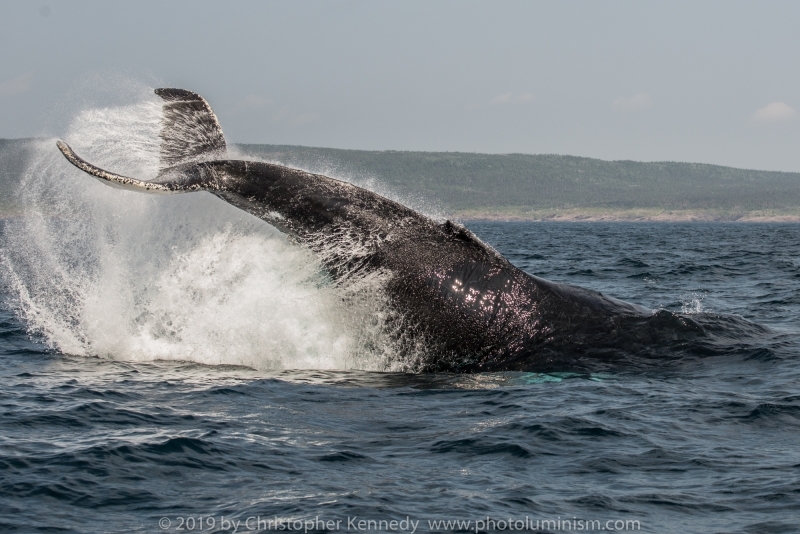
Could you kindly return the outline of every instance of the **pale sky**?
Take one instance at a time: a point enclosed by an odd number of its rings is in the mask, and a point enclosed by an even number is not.
[[[800,172],[800,2],[492,1],[226,1],[53,1],[41,2],[5,0],[0,5],[0,137],[61,136],[78,107],[131,103],[148,87],[171,86],[195,90],[212,103],[229,142],[289,144],[357,149],[545,153],[647,161],[685,161]]]

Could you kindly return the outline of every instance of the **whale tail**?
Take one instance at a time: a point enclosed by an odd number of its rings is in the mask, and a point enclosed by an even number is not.
[[[163,117],[161,127],[160,164],[159,177],[169,177],[179,173],[175,173],[176,167],[195,162],[224,159],[227,149],[226,143],[217,118],[207,101],[196,93],[187,90],[174,88],[159,88],[154,91],[163,101]],[[149,182],[123,176],[97,167],[81,158],[64,142],[59,140],[56,145],[68,161],[78,168],[111,186],[132,190],[155,193],[180,192],[185,189],[167,180]]]
[[[168,193],[173,192],[173,188],[166,184],[144,181],[110,172],[95,166],[81,158],[73,151],[71,147],[59,139],[56,145],[68,161],[81,170],[99,179],[104,183],[111,186],[124,189],[156,193]]]
[[[198,160],[224,159],[226,151],[226,143],[218,120],[207,101],[196,93],[184,89],[168,88],[160,88],[153,91],[164,100],[162,127],[160,134],[161,141],[160,157],[162,170]]]

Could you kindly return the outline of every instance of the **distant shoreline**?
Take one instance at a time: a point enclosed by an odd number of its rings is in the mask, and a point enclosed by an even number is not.
[[[509,209],[499,208],[495,210],[452,210],[449,217],[462,222],[582,222],[586,223],[609,222],[674,223],[800,223],[800,211],[785,211],[781,210],[767,211],[733,212],[702,210],[666,210],[658,209],[614,210],[590,208],[580,208],[541,210]],[[18,208],[0,206],[0,220],[26,217],[26,211]]]
[[[607,161],[573,156],[545,155],[367,151],[276,145],[237,145],[244,156],[264,161],[272,161],[351,182],[408,204],[451,214],[454,220],[472,221],[703,223],[800,223],[800,173],[737,169],[715,165],[672,162]],[[8,187],[23,174],[33,140],[0,140],[0,186]],[[12,204],[11,197],[0,199],[0,219],[24,217],[21,207]]]
[[[274,161],[359,184],[377,182],[402,198],[430,198],[461,220],[586,222],[733,222],[800,223],[800,173],[750,170],[707,164],[668,162],[607,161],[573,156],[548,155],[409,152],[385,152],[272,145],[239,145],[245,153],[269,161]]]
[[[453,217],[466,222],[481,221],[504,222],[603,222],[684,223],[688,222],[707,223],[800,223],[800,211],[779,210],[737,211],[642,209],[620,210],[589,208],[551,209],[507,209],[499,208],[495,210],[478,209],[470,210],[458,210],[453,212]]]

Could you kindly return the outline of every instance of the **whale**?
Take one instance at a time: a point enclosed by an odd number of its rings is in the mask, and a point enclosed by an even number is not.
[[[684,344],[704,334],[704,328],[687,316],[663,310],[651,310],[592,290],[550,281],[524,272],[458,222],[433,219],[395,201],[345,181],[278,164],[230,158],[219,121],[206,100],[195,92],[174,88],[155,89],[162,102],[159,172],[155,179],[143,180],[102,169],[79,157],[65,141],[57,140],[57,147],[72,165],[112,187],[154,194],[207,192],[279,229],[290,240],[316,254],[333,284],[352,285],[367,279],[390,311],[393,338],[401,351],[424,347],[416,371],[466,373],[507,371],[542,372],[593,372],[629,366],[637,367],[660,364],[681,352],[653,349]]]

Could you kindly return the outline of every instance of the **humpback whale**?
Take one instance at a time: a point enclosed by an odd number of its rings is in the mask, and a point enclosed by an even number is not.
[[[626,365],[640,366],[664,359],[663,351],[650,350],[663,341],[682,343],[703,334],[703,328],[690,318],[662,310],[652,311],[593,291],[547,280],[525,273],[459,223],[436,221],[401,204],[350,183],[272,163],[228,159],[225,139],[215,114],[204,98],[188,90],[165,88],[154,90],[163,102],[159,174],[155,180],[146,181],[105,171],[80,158],[67,144],[59,140],[57,146],[69,162],[108,185],[138,191],[160,194],[206,191],[276,227],[294,241],[316,253],[336,284],[372,277],[393,313],[397,337],[423,346],[426,356],[417,368],[421,371],[477,372],[486,371],[598,371]]]

